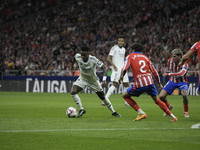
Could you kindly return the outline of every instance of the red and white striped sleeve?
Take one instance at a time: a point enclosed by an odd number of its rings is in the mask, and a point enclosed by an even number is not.
[[[184,64],[181,70],[179,71],[181,72],[171,73],[167,73],[168,76],[178,76],[182,77],[183,76],[187,73],[188,65],[189,64],[185,63]]]

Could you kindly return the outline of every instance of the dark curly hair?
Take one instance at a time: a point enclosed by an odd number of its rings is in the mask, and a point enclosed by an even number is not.
[[[117,35],[119,36],[116,38],[120,39],[118,38],[123,38],[124,40],[124,36],[122,35]]]
[[[81,46],[81,51],[90,51],[89,47],[85,46],[83,46],[82,48]]]
[[[132,47],[132,51],[134,48],[135,52],[141,52],[143,49],[144,48],[142,44],[138,43],[133,43]]]

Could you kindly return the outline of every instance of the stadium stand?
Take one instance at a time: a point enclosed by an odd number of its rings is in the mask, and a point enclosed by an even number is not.
[[[182,49],[185,54],[193,43],[199,40],[200,30],[200,1],[196,0],[185,0],[177,1],[173,0],[169,1],[165,0],[128,0],[102,0],[98,1],[90,0],[79,1],[79,0],[60,1],[52,0],[28,0],[24,1],[20,0],[8,0],[2,2],[0,11],[2,15],[0,19],[0,38],[1,42],[0,53],[1,71],[7,75],[49,75],[72,76],[75,74],[70,69],[71,62],[74,55],[79,49],[82,44],[87,45],[91,50],[91,54],[96,56],[107,65],[106,58],[110,49],[116,42],[116,35],[123,34],[125,38],[127,53],[131,53],[131,46],[133,42],[141,42],[145,47],[144,54],[148,56],[155,65],[160,74],[164,71],[167,71],[164,64],[171,55],[171,50],[178,47]],[[198,61],[195,55],[188,61],[192,72],[189,75],[197,76],[195,72],[198,68]],[[98,69],[98,75],[101,75],[101,70]]]

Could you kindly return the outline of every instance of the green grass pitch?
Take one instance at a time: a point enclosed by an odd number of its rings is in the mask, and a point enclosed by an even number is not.
[[[191,127],[196,124],[200,124],[200,96],[189,96],[189,118],[184,118],[183,113],[183,104],[181,96],[168,96],[169,103],[174,107],[172,111],[178,118],[178,122],[171,122],[169,117],[163,117],[163,112],[153,101],[150,97],[144,94],[138,98],[134,98],[138,104],[147,114],[147,118],[137,122],[132,121],[136,118],[137,114],[131,107],[124,105],[124,101],[119,93],[111,95],[110,100],[112,103],[115,110],[122,115],[122,118],[116,118],[112,116],[110,111],[105,106],[101,106],[101,102],[95,94],[89,94],[79,93],[83,106],[87,112],[80,118],[68,118],[66,115],[66,109],[71,106],[77,107],[73,101],[69,93],[62,94],[54,93],[34,93],[12,92],[0,92],[0,150],[67,150],[71,149],[76,150],[128,150],[132,149],[139,150],[200,150],[200,128],[192,129]]]

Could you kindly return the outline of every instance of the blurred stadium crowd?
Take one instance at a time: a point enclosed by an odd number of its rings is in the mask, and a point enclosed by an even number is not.
[[[160,74],[168,71],[167,67],[167,61],[171,56],[171,51],[175,48],[181,48],[185,54],[191,46],[200,39],[200,0],[107,0],[70,0],[66,1],[62,0],[7,0],[0,3],[0,34],[0,55],[1,71],[8,75],[55,75],[68,76],[79,75],[79,70],[73,71],[70,69],[73,56],[78,52],[83,44],[88,46],[91,50],[91,54],[97,57],[109,67],[106,61],[106,58],[112,46],[117,44],[117,36],[122,34],[125,38],[125,47],[127,50],[127,54],[131,53],[131,45],[135,42],[139,42],[143,44],[145,48],[143,53],[149,57]],[[192,72],[198,70],[198,58],[195,54],[188,62],[190,67],[188,76],[197,76],[197,72]],[[97,69],[99,75],[101,75],[101,70]]]

